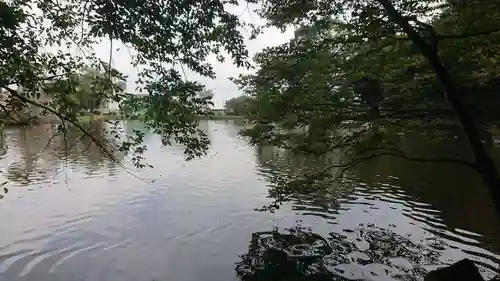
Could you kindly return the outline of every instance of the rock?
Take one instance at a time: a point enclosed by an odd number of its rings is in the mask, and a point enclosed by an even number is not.
[[[447,267],[441,268],[430,272],[425,276],[424,281],[485,281],[480,274],[477,268],[473,262],[468,259],[464,259]]]

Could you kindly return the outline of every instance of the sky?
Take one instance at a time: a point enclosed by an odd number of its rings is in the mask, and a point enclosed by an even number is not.
[[[229,59],[222,63],[217,62],[214,55],[207,60],[213,65],[216,75],[216,79],[210,79],[205,77],[201,77],[190,71],[185,67],[187,79],[193,79],[201,82],[214,92],[213,103],[214,101],[214,108],[223,108],[226,100],[238,96],[242,94],[232,82],[228,78],[237,76],[241,73],[248,72],[248,70],[234,66]],[[254,40],[249,40],[249,33],[242,33],[246,38],[246,44],[251,58],[256,53],[266,47],[279,45],[288,41],[293,37],[293,30],[288,30],[283,33],[279,30],[275,28],[268,28]],[[127,85],[127,90],[132,92],[136,88],[134,81],[136,77],[137,70],[131,65],[130,52],[124,45],[113,42],[112,66],[128,76]],[[245,3],[236,7],[227,8],[233,13],[239,16],[240,20],[245,22],[257,24],[263,24],[264,22],[253,10],[258,7],[254,5],[247,6],[246,1],[241,1]],[[105,60],[109,59],[110,44],[109,40],[103,40],[100,44],[96,45],[94,50],[98,56]]]

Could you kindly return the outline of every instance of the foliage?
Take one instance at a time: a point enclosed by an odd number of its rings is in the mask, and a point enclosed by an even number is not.
[[[404,153],[394,148],[388,136],[426,125],[455,124],[455,117],[459,117],[469,139],[472,131],[457,106],[463,102],[475,118],[476,123],[488,129],[497,120],[498,98],[492,91],[497,87],[499,30],[498,1],[481,0],[456,2],[436,0],[331,0],[291,1],[263,0],[258,11],[268,25],[284,29],[291,26],[297,29],[295,38],[283,45],[266,49],[254,57],[259,70],[255,74],[241,76],[234,81],[247,93],[235,106],[230,103],[227,107],[256,119],[256,124],[248,134],[254,143],[263,142],[305,153],[322,154],[341,149],[345,152],[356,152],[363,159],[371,159],[363,154],[382,149],[384,153],[404,157]],[[198,128],[198,115],[210,115],[211,96],[203,95],[206,87],[195,81],[189,81],[182,75],[184,66],[202,76],[214,78],[214,71],[206,59],[213,54],[221,61],[227,53],[237,66],[249,66],[238,17],[226,10],[226,6],[239,4],[236,0],[76,1],[0,0],[0,89],[5,90],[1,109],[6,115],[24,108],[38,107],[37,115],[51,115],[60,120],[62,133],[73,125],[101,146],[110,158],[112,149],[135,153],[134,164],[143,168],[144,133],[139,131],[123,137],[114,124],[110,132],[118,141],[108,146],[102,143],[82,126],[77,119],[78,112],[107,100],[119,103],[124,118],[134,118],[140,114],[149,130],[162,136],[163,144],[175,142],[185,145],[187,159],[203,155],[209,144],[206,134]],[[114,46],[117,41],[129,48],[134,66],[139,70],[135,92],[145,95],[123,93],[123,83],[127,78],[120,70],[112,68]],[[105,40],[111,42],[109,59],[102,60],[92,51],[95,44]],[[100,74],[92,75],[91,84],[82,83],[82,69],[93,69]],[[480,145],[471,145],[478,159],[485,162]],[[442,83],[449,73],[455,83]],[[469,161],[455,158],[455,162],[473,166]],[[49,96],[46,104],[38,101],[41,95]],[[339,168],[347,168],[354,163],[333,165]],[[457,101],[454,85],[462,94]],[[85,101],[87,92],[92,92],[90,102]],[[499,189],[499,211],[500,207],[500,181],[495,174]],[[436,65],[445,67],[439,75]],[[81,90],[83,85],[92,90]]]
[[[485,130],[497,125],[500,98],[496,94],[498,66],[495,62],[500,58],[496,46],[500,38],[499,4],[493,1],[467,1],[467,7],[458,6],[455,2],[442,1],[386,0],[368,1],[356,0],[286,1],[265,0],[257,12],[268,21],[267,25],[282,28],[296,28],[295,37],[283,45],[267,48],[254,57],[258,70],[254,73],[240,76],[234,80],[245,93],[255,98],[254,113],[257,119],[256,126],[244,133],[255,143],[268,143],[302,153],[324,154],[334,151],[354,154],[365,161],[382,154],[408,158],[387,136],[396,136],[410,130],[435,131],[421,129],[448,126],[464,125],[462,121],[456,124],[456,109],[446,95],[434,65],[429,64],[429,53],[434,52],[459,89],[459,99],[475,119],[475,123]],[[360,162],[354,158],[353,162],[334,164],[331,168],[345,169]],[[472,167],[477,167],[468,159],[448,159]],[[408,32],[414,30],[423,43],[418,46]],[[488,138],[486,131],[479,131],[482,137]],[[410,25],[406,30],[401,22]],[[416,161],[432,160],[412,158]],[[422,46],[429,50],[425,55]]]
[[[212,90],[208,89],[204,90],[203,90],[198,93],[199,96],[202,97],[208,98],[212,99],[214,95],[214,92]]]
[[[109,97],[114,93],[111,91],[116,91],[116,93],[123,93],[126,88],[125,81],[121,80],[116,81],[110,80],[107,71],[109,68],[105,63],[103,69],[85,68],[81,70],[67,79],[61,79],[55,78],[45,90],[44,92],[54,94],[68,86],[72,91],[67,93],[66,92],[67,100],[64,100],[72,109],[78,113],[95,111],[104,107],[110,102]],[[61,97],[66,94],[60,93]]]
[[[95,69],[84,69],[80,75],[77,78],[78,87],[75,97],[83,111],[92,111],[100,109],[106,106],[111,101],[104,99],[110,94],[106,92],[107,90],[107,85],[109,82],[106,72],[100,72]],[[115,86],[116,92],[124,92],[126,89],[126,85],[125,81],[112,81]]]
[[[213,106],[213,102],[212,101],[214,94],[213,90],[207,89],[206,89],[199,92],[198,93],[198,97],[204,99],[206,102],[204,106],[204,110],[209,113],[211,113],[210,108],[210,106]]]
[[[243,95],[241,96],[235,97],[230,99],[225,102],[225,106],[226,110],[233,114],[241,116],[245,116],[250,114],[250,106],[253,100],[252,98],[248,96]]]
[[[75,1],[0,0],[0,84],[6,104],[1,106],[5,114],[27,107],[36,107],[42,110],[37,114],[55,116],[63,124],[81,129],[88,135],[77,119],[77,114],[82,108],[89,109],[104,101],[112,101],[130,108],[139,108],[145,114],[144,118],[147,128],[161,135],[164,143],[169,145],[173,140],[186,146],[185,152],[188,159],[204,154],[209,143],[207,136],[198,127],[197,115],[206,115],[210,99],[197,94],[205,89],[203,85],[195,81],[187,81],[177,69],[186,67],[200,75],[215,78],[212,66],[205,61],[209,55],[230,56],[237,66],[247,66],[247,53],[239,30],[242,25],[236,16],[226,11],[225,7],[238,4],[235,0],[185,1],[181,0],[167,1]],[[120,70],[111,67],[117,41],[129,48],[134,66],[139,70],[136,92],[146,94],[141,97],[124,93],[123,85],[127,78]],[[120,145],[110,148],[140,153],[144,151],[141,134],[120,137]],[[104,40],[110,41],[110,57],[103,60],[93,52],[93,47]],[[48,95],[48,103],[37,102],[41,95]],[[135,113],[124,111],[126,117]],[[112,136],[117,129],[111,129]],[[137,161],[138,166],[145,165]]]
[[[453,116],[444,98],[443,92],[430,67],[399,28],[395,26],[385,14],[380,4],[361,1],[311,1],[310,5],[300,6],[293,1],[286,5],[271,1],[265,1],[260,12],[273,25],[284,27],[290,24],[299,25],[295,38],[283,45],[266,49],[254,57],[259,69],[255,74],[241,76],[234,81],[248,94],[256,98],[261,125],[258,129],[265,129],[257,135],[261,136],[277,127],[291,129],[305,127],[331,131],[359,129],[367,122],[373,123],[370,130],[359,130],[366,133],[375,129],[380,133],[380,127],[389,125],[407,128],[414,124],[449,121]],[[450,4],[436,12],[434,1],[415,1],[402,0],[395,3],[408,18],[428,18],[437,13],[436,18],[429,20],[435,30],[441,31],[440,53],[454,77],[458,77],[461,88],[470,90],[464,96],[482,124],[489,125],[496,120],[497,108],[488,107],[485,111],[485,105],[499,102],[498,95],[494,95],[491,86],[496,80],[497,64],[492,63],[499,57],[490,42],[499,42],[500,33],[493,33],[470,40],[458,36],[467,32],[479,32],[500,27],[497,17],[488,18],[483,14],[485,7],[476,5],[469,7],[465,17],[458,18],[463,12]],[[298,136],[273,136],[274,143],[284,145]],[[369,113],[372,106],[380,107],[380,117],[375,119]],[[376,82],[367,88],[358,86],[364,78]],[[470,19],[481,15],[482,25],[471,23]],[[341,21],[347,10],[352,10],[348,19]],[[331,142],[338,143],[341,139],[330,137]],[[487,50],[487,56],[478,50]],[[415,24],[416,28],[420,27],[420,22]]]

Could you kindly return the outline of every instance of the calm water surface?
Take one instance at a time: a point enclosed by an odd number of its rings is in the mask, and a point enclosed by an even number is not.
[[[332,184],[328,192],[295,193],[275,212],[261,212],[254,210],[270,204],[280,196],[273,191],[273,183],[277,177],[292,174],[305,168],[326,166],[319,160],[293,157],[280,150],[270,147],[251,147],[237,134],[238,128],[233,121],[201,123],[214,143],[208,157],[185,163],[180,146],[163,147],[158,137],[149,134],[147,157],[154,168],[138,171],[129,166],[130,173],[108,159],[87,142],[77,143],[79,135],[71,135],[67,141],[58,136],[47,146],[48,141],[54,130],[47,126],[8,129],[3,139],[4,149],[0,151],[3,177],[8,180],[9,193],[0,202],[0,280],[131,281],[171,280],[182,281],[205,280],[298,280],[303,276],[313,276],[327,280],[420,280],[426,271],[467,257],[477,262],[484,277],[491,278],[499,267],[500,257],[499,228],[485,190],[476,176],[465,168],[448,165],[417,164],[382,158],[358,166],[347,174],[345,181]],[[418,154],[444,154],[456,148],[447,144],[418,144],[406,143],[406,147]],[[141,123],[126,123],[125,129],[141,128]]]

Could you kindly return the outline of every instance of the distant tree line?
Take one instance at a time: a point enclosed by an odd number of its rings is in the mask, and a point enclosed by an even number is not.
[[[251,104],[254,100],[254,98],[244,95],[240,95],[242,96],[235,97],[230,99],[225,102],[225,107],[227,115],[247,116],[250,114],[250,108]]]

